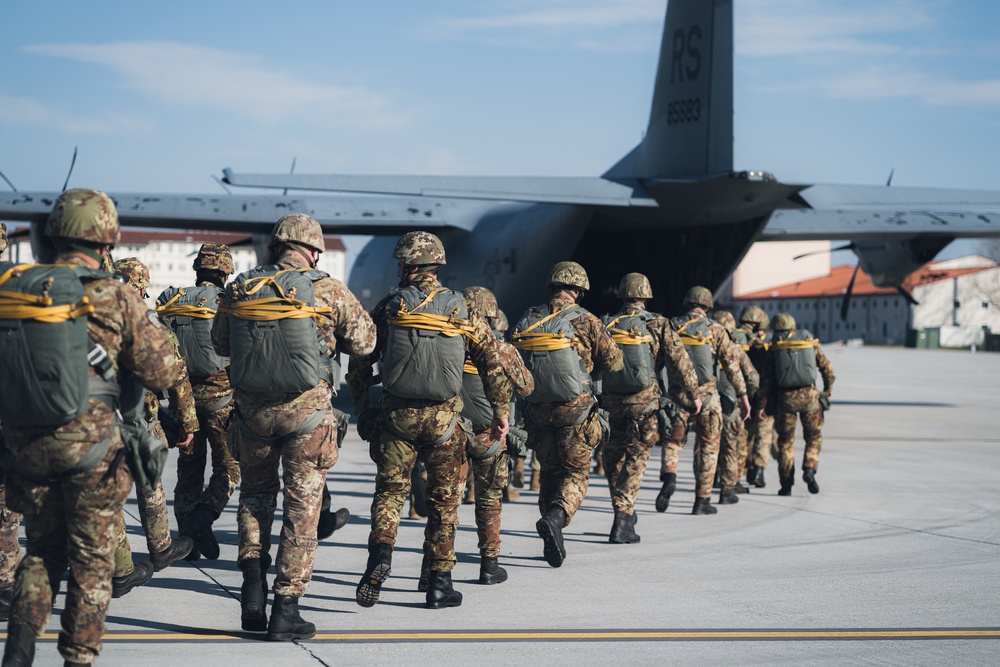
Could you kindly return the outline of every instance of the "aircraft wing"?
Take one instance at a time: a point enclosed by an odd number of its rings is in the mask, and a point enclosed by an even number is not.
[[[994,191],[913,187],[846,185],[811,185],[797,194],[806,207],[776,210],[759,237],[760,241],[831,240],[859,240],[890,237],[901,238],[934,235],[954,237],[977,237],[1000,236],[1000,192]]]
[[[615,206],[639,206],[656,207],[656,202],[636,179],[609,180],[605,178],[436,176],[285,174],[238,174],[227,168],[223,170],[223,181],[231,185],[243,187],[374,194],[538,203],[573,204]]]
[[[400,234],[416,228],[425,229],[459,228],[469,232],[476,218],[465,214],[470,207],[468,202],[414,198],[357,196],[353,197],[316,195],[311,197],[268,195],[250,196],[222,195],[116,194],[109,193],[115,201],[122,226],[149,227],[268,233],[281,215],[297,212],[306,213],[316,218],[327,232],[372,235]],[[60,192],[19,192],[0,194],[0,220],[40,223],[47,218]]]

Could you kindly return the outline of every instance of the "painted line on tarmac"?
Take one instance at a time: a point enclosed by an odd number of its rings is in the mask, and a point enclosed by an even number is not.
[[[908,629],[785,629],[777,630],[755,629],[701,630],[586,630],[496,631],[432,631],[420,630],[406,631],[317,633],[310,641],[368,643],[499,642],[568,641],[838,641],[1000,639],[1000,628],[912,628]],[[187,633],[112,632],[104,635],[102,640],[106,642],[170,642],[264,640],[266,635],[259,633]],[[44,641],[55,641],[59,635],[47,632],[39,638]],[[0,637],[6,638],[5,631]]]

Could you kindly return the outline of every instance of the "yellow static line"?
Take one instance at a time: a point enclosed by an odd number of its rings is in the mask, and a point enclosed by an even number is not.
[[[727,640],[754,639],[758,640],[841,639],[863,640],[872,639],[906,639],[910,638],[935,639],[1000,638],[1000,629],[908,629],[904,630],[774,630],[665,631],[521,631],[499,632],[457,631],[445,632],[423,631],[366,633],[318,633],[312,640],[327,641],[377,642],[382,641],[440,641],[483,640],[512,641],[537,640],[623,640],[631,639],[690,640]],[[251,634],[207,633],[201,634],[179,633],[112,633],[105,634],[102,641],[213,641],[264,638],[264,634]],[[41,635],[41,640],[57,640],[57,634],[48,633]],[[6,638],[6,633],[0,633],[0,637]]]

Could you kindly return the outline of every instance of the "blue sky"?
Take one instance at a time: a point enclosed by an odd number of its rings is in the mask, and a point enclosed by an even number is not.
[[[297,172],[542,175],[598,175],[638,142],[647,120],[665,3],[661,0],[507,0],[415,2],[193,2],[8,2],[0,32],[0,168],[22,191],[60,188],[75,145],[81,152],[70,184],[123,192],[219,192],[210,175],[228,166],[237,171],[285,171],[297,157]],[[996,37],[1000,4],[944,0],[736,0],[735,167],[768,170],[785,182],[883,183],[894,167],[894,184],[1000,189],[1000,41]]]

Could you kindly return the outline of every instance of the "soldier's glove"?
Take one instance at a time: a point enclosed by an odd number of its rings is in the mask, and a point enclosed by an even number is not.
[[[348,430],[350,417],[347,413],[340,410],[335,407],[331,407],[332,414],[337,422],[337,438],[336,443],[338,448],[342,446]]]
[[[382,426],[382,410],[379,408],[369,408],[362,411],[358,416],[357,429],[359,434],[362,439],[370,443],[374,442],[376,437],[379,436]]]
[[[527,445],[528,435],[526,430],[515,425],[510,427],[507,437],[507,450],[510,458],[526,458],[527,454]]]
[[[158,438],[154,436],[142,425],[124,421],[120,426],[124,443],[125,456],[136,486],[147,493],[152,493],[159,483],[168,457],[168,450],[165,444]]]
[[[824,412],[829,410],[831,406],[829,395],[827,391],[820,392],[819,401],[821,407]]]
[[[161,410],[158,415],[158,419],[166,437],[167,447],[172,448],[177,447],[178,443],[182,438],[184,431],[180,423],[169,411]]]

